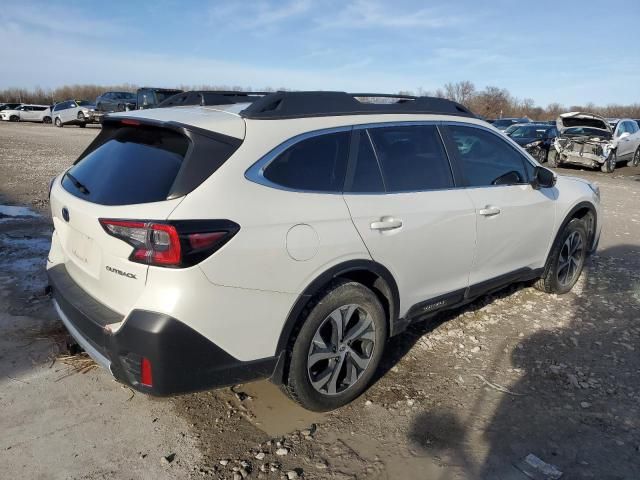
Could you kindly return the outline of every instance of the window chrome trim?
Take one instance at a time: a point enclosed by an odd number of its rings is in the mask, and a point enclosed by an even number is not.
[[[245,178],[250,181],[261,185],[283,191],[303,193],[327,194],[342,195],[344,186],[340,191],[329,191],[300,189],[287,187],[273,182],[268,179],[264,176],[264,172],[273,161],[281,154],[291,147],[307,139],[329,134],[347,132],[351,132],[354,126],[350,126],[335,127],[307,132],[292,137],[274,148],[261,158],[245,171]]]
[[[357,130],[366,130],[376,128],[412,126],[461,126],[480,129],[488,132],[499,138],[506,143],[518,154],[533,167],[540,165],[525,151],[515,142],[493,128],[463,121],[443,120],[411,120],[409,121],[398,121],[380,122],[334,127],[306,132],[290,138],[274,148],[257,161],[245,171],[245,178],[250,181],[273,189],[290,192],[339,195],[400,195],[404,194],[436,192],[465,189],[494,188],[531,185],[531,182],[508,185],[490,185],[478,186],[458,185],[448,188],[386,192],[345,192],[344,188],[340,191],[307,190],[287,187],[273,182],[264,177],[264,171],[277,157],[289,148],[307,139],[327,134],[346,132]],[[459,161],[447,150],[447,145],[438,128],[438,133],[448,161],[454,181],[458,180],[453,171],[452,162]],[[378,155],[374,147],[374,154]]]

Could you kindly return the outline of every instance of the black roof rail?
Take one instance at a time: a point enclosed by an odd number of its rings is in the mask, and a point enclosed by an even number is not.
[[[157,106],[160,108],[178,106],[190,106],[197,105],[204,106],[227,105],[238,103],[252,102],[269,93],[263,92],[224,91],[195,90],[178,93],[166,99]]]
[[[279,91],[265,95],[240,112],[241,116],[250,119],[285,119],[326,116],[377,114],[436,114],[469,117],[476,118],[475,114],[461,104],[443,98],[431,97],[420,97],[398,94],[351,93],[334,91]],[[380,98],[397,100],[381,103],[373,103],[369,101],[360,101],[359,98],[366,100]]]

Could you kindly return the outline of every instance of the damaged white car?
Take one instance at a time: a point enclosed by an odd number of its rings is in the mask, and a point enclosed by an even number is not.
[[[556,122],[559,133],[549,151],[548,160],[549,166],[556,167],[562,164],[572,164],[601,169],[604,173],[612,173],[616,167],[617,162],[625,161],[632,166],[637,166],[640,162],[640,129],[635,121],[628,119],[622,119],[612,124],[605,119],[595,114],[580,112],[570,112],[559,115]]]

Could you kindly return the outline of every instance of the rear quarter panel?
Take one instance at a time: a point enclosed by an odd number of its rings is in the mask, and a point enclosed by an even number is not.
[[[266,153],[288,138],[281,130],[278,135],[256,135],[254,141],[244,143],[226,163],[198,188],[189,194],[172,214],[170,219],[229,219],[239,224],[241,228],[234,238],[220,250],[199,265],[209,280],[218,285],[291,293],[299,293],[320,274],[336,264],[349,260],[371,258],[353,224],[347,207],[341,194],[325,194],[293,192],[267,187],[245,179],[245,171]],[[287,234],[297,225],[308,225],[315,232],[305,236],[304,245],[298,245],[311,257],[305,260],[295,259],[290,255],[292,237]]]

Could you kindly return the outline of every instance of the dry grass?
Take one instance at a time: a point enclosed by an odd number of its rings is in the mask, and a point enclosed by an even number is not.
[[[85,374],[98,366],[91,357],[77,346],[65,328],[60,323],[43,328],[34,328],[28,329],[25,333],[30,340],[25,346],[30,345],[38,341],[47,341],[52,343],[52,348],[47,356],[47,360],[50,364],[48,368],[52,368],[56,362],[60,362],[67,367],[67,371],[60,377],[55,380],[58,381],[77,373]]]
[[[77,373],[85,374],[98,366],[88,354],[84,352],[73,355],[61,355],[56,358],[58,360],[69,367],[67,372],[55,380],[58,381]]]

